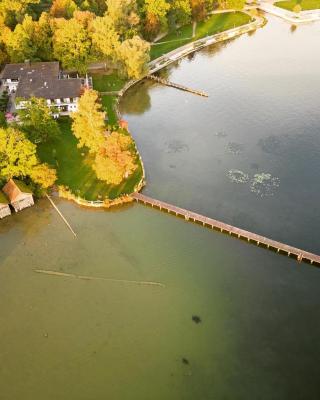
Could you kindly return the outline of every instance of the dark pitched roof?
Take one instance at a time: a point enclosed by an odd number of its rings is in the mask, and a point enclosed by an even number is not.
[[[16,93],[16,98],[28,98],[33,97],[48,99],[68,98],[75,97],[80,97],[82,85],[81,79],[76,78],[66,79],[50,78],[50,77],[45,80],[41,77],[35,75],[32,77],[24,77],[19,83]]]
[[[59,79],[59,62],[37,62],[35,63],[7,64],[1,74],[1,79],[19,79],[19,82],[16,93],[16,97],[26,98],[35,97],[49,99],[80,97],[82,84],[81,79],[76,78],[66,79]]]
[[[51,77],[51,79],[54,77],[58,78],[59,74],[59,62],[37,62],[33,63],[25,62],[26,63],[7,64],[4,68],[1,74],[1,79],[17,79],[21,78],[25,76],[32,75],[37,74],[35,75],[42,76],[45,80],[45,77]]]

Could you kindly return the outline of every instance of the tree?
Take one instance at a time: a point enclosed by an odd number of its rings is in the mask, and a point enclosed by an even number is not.
[[[93,90],[86,90],[79,100],[78,111],[72,114],[73,123],[72,124],[72,130],[75,136],[79,141],[78,147],[87,147],[91,153],[97,152],[103,145],[105,140],[105,113],[101,111],[101,106],[98,102],[98,93]]]
[[[106,10],[106,1],[104,0],[83,0],[80,5],[80,8],[83,10],[87,10],[93,12],[95,15],[102,16]]]
[[[206,1],[204,0],[190,0],[191,7],[192,13],[192,19],[195,21],[200,21],[205,19],[206,15]]]
[[[150,58],[149,54],[150,50],[150,44],[142,39],[138,36],[136,36],[131,39],[128,39],[121,43],[120,47],[118,52],[121,63],[122,74],[130,78],[137,79],[141,78],[145,74],[147,73],[147,63],[149,62]]]
[[[50,168],[48,164],[42,163],[44,164],[39,164],[34,167],[30,173],[30,176],[33,182],[41,186],[41,188],[46,189],[50,187],[54,184],[57,179],[56,169]]]
[[[140,20],[137,11],[137,7],[136,0],[107,0],[107,14],[113,22],[115,26],[116,31],[118,32],[122,39],[131,37],[137,34],[137,30],[133,28],[138,25]]]
[[[173,18],[174,25],[180,24],[183,25],[187,24],[190,20],[191,14],[191,10],[190,1],[188,0],[173,0],[171,4],[170,13],[170,17],[174,17]]]
[[[302,11],[302,7],[301,4],[296,4],[293,8],[293,12],[298,13],[300,13]]]
[[[53,33],[51,20],[49,14],[43,12],[40,17],[38,22],[35,24],[34,35],[34,43],[37,48],[36,56],[42,60],[49,60],[53,59],[53,45],[52,41]]]
[[[37,52],[37,47],[34,41],[35,23],[30,16],[26,15],[22,23],[16,25],[14,31],[10,31],[6,33],[6,46],[7,52],[10,58],[11,62],[22,62],[27,59],[34,59]]]
[[[14,28],[15,24],[22,20],[28,7],[32,4],[38,4],[41,0],[0,0],[0,13],[6,22],[6,25]]]
[[[52,111],[47,105],[45,100],[43,99],[33,97],[29,100],[26,103],[25,109],[18,110],[19,119],[22,125],[22,129],[26,132],[28,139],[35,143],[44,142],[49,140],[59,135],[60,131],[58,124],[52,116]]]
[[[76,4],[73,0],[54,0],[52,5],[50,9],[50,15],[57,18],[72,18],[73,14],[78,8]]]
[[[119,46],[120,46],[119,36],[115,29],[114,24],[110,16],[107,15],[103,17],[98,17],[92,22],[90,27],[92,44],[93,48],[92,51],[94,55],[98,58],[110,57],[111,59],[115,60]]]
[[[86,72],[91,44],[86,30],[76,19],[72,19],[68,20],[59,20],[56,27],[53,38],[53,49],[54,57],[60,61],[61,61],[63,68],[74,70],[75,69],[81,73]]]
[[[73,18],[78,22],[87,30],[91,23],[95,18],[95,14],[89,11],[78,11],[80,10],[73,12]]]
[[[94,161],[93,168],[99,180],[107,181],[105,183],[117,185],[121,183],[123,179],[123,173],[122,169],[118,167],[117,163],[113,160],[107,157],[102,154],[97,154]]]
[[[98,178],[105,181],[110,184],[120,184],[122,180],[132,174],[137,167],[131,150],[133,147],[133,142],[130,136],[124,134],[119,132],[113,132],[107,136],[104,145],[96,156],[94,166],[93,166]]]
[[[38,163],[36,155],[36,146],[27,139],[25,138],[24,134],[15,128],[10,127],[8,128],[0,128],[0,177],[7,179],[14,177],[27,177]]]
[[[145,0],[144,13],[145,11],[145,30],[148,36],[152,37],[156,36],[159,32],[167,29],[167,19],[166,17],[171,5],[165,0]]]

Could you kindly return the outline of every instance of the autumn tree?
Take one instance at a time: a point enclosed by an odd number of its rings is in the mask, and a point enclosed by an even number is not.
[[[89,11],[80,11],[78,10],[73,13],[73,18],[78,22],[87,30],[89,30],[89,27],[91,23],[95,18],[95,14]]]
[[[36,54],[37,58],[44,60],[51,60],[53,57],[53,45],[52,40],[53,34],[52,25],[49,13],[42,13],[39,19],[35,24],[33,35],[33,41],[37,49]]]
[[[41,0],[0,0],[0,14],[5,20],[7,26],[13,28],[17,22],[21,22],[23,18],[28,7],[32,4],[38,4]]]
[[[143,10],[145,14],[145,25],[144,29],[146,33],[149,37],[155,37],[159,32],[167,29],[167,14],[170,8],[170,4],[165,0],[145,0],[145,4]]]
[[[116,30],[119,34],[122,39],[133,37],[137,33],[137,29],[135,29],[138,25],[140,20],[139,16],[137,12],[137,5],[136,0],[107,0],[107,14],[113,22]]]
[[[121,70],[122,74],[134,79],[140,78],[147,73],[147,63],[149,62],[150,58],[149,54],[150,50],[150,44],[142,39],[138,36],[136,36],[131,39],[128,39],[121,43],[120,47],[118,52],[121,63]]]
[[[34,183],[38,184],[41,188],[46,189],[50,187],[54,184],[57,179],[56,169],[50,168],[48,164],[44,163],[43,164],[39,164],[34,167],[30,173],[30,177]]]
[[[104,146],[100,150],[96,156],[94,166],[93,166],[98,178],[105,181],[109,184],[119,184],[133,173],[137,167],[135,161],[135,157],[132,152],[133,144],[131,137],[120,132],[113,132],[108,134],[105,140]]]
[[[12,63],[13,62],[22,62],[27,59],[34,59],[36,55],[37,51],[37,47],[34,41],[35,23],[30,16],[26,15],[22,23],[16,25],[15,30],[6,32],[6,49]]]
[[[91,43],[89,39],[87,30],[75,19],[68,20],[59,20],[57,21],[53,38],[53,51],[54,57],[62,63],[63,68],[70,69],[75,69],[79,72],[82,73],[86,72],[88,63]]]
[[[90,33],[92,42],[92,51],[94,55],[98,58],[103,58],[107,57],[115,60],[117,56],[117,52],[119,48],[120,44],[119,36],[115,29],[114,24],[110,16],[107,15],[103,17],[98,17],[92,21],[90,29]]]
[[[190,23],[191,11],[190,0],[172,0],[172,2],[170,6],[170,11],[168,17],[172,20],[174,28],[177,24],[186,25],[189,21]]]
[[[192,13],[192,17],[193,21],[200,21],[204,20],[207,14],[206,11],[206,0],[190,0],[191,9]]]
[[[0,128],[0,177],[7,179],[14,177],[27,177],[38,163],[36,153],[36,146],[27,139],[22,132],[15,128],[10,127],[8,128]]]
[[[80,6],[81,10],[87,10],[93,12],[95,15],[102,16],[106,10],[107,6],[106,5],[106,1],[104,0],[83,0],[80,2]]]
[[[78,8],[76,4],[73,0],[54,0],[50,9],[50,15],[57,18],[72,18],[73,14]]]
[[[78,107],[78,111],[72,114],[73,123],[72,124],[72,131],[79,142],[78,147],[87,147],[91,153],[95,153],[103,146],[105,139],[105,113],[101,110],[101,106],[98,101],[98,93],[93,90],[86,90],[79,100]]]
[[[33,97],[26,102],[25,109],[18,110],[18,114],[22,129],[23,129],[29,139],[34,143],[44,142],[49,140],[59,135],[60,131],[59,126],[55,119],[52,116],[52,111],[47,105],[45,100],[43,99]]]

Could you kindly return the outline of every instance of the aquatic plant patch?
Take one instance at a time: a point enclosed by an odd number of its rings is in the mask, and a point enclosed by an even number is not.
[[[251,182],[250,187],[251,191],[257,195],[261,197],[270,196],[272,196],[277,188],[279,187],[280,183],[280,179],[276,177],[273,177],[271,174],[267,173],[263,173],[259,174],[255,174],[254,177]]]
[[[228,171],[227,175],[229,179],[232,183],[241,183],[241,184],[250,182],[249,181],[249,175],[240,170],[232,169]]]

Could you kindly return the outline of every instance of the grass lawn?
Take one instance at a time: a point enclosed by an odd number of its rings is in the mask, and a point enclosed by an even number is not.
[[[129,194],[133,192],[135,186],[140,180],[142,176],[142,166],[138,160],[138,167],[133,174],[119,185],[109,185],[97,178],[95,173],[91,166],[93,162],[93,158],[86,150],[77,148],[77,140],[72,133],[71,128],[71,120],[68,118],[60,118],[59,123],[62,134],[56,139],[48,143],[43,143],[38,145],[38,155],[42,162],[46,162],[57,169],[57,173],[58,177],[57,184],[67,186],[73,194],[78,195],[82,198],[88,200],[102,200],[105,198],[113,199],[123,194]]]
[[[212,14],[207,20],[197,24],[195,37],[192,40],[192,24],[186,25],[160,39],[159,42],[168,42],[170,43],[154,44],[152,45],[150,55],[152,60],[158,57],[192,41],[208,36],[239,26],[249,23],[251,19],[251,17],[244,13],[239,11],[240,12],[234,12],[219,14]]]
[[[307,10],[320,9],[320,0],[290,0],[288,1],[280,1],[273,4],[276,6],[290,11],[294,11],[293,10],[296,5],[300,5],[302,10]]]
[[[123,79],[119,77],[116,73],[114,73],[107,75],[95,73],[91,74],[93,81],[93,88],[100,92],[120,91],[126,82],[126,79]]]
[[[108,118],[108,123],[111,125],[117,125],[118,121],[117,115],[115,111],[114,107],[116,100],[116,96],[103,95],[101,98],[102,105],[107,114]]]

